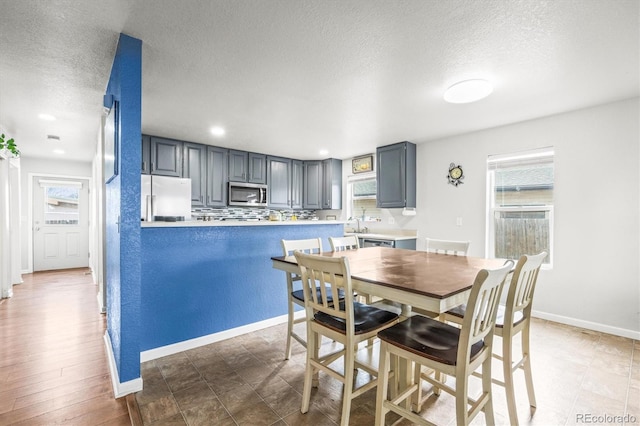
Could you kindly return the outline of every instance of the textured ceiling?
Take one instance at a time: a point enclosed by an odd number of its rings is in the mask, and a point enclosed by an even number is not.
[[[375,147],[404,140],[422,143],[434,139],[638,96],[640,92],[640,2],[634,0],[479,1],[475,0],[204,0],[198,1],[50,0],[0,0],[0,128],[16,139],[24,156],[51,157],[53,147],[67,151],[60,158],[89,161],[94,156],[104,93],[120,31],[143,41],[143,132],[202,143],[303,159],[320,158],[319,149],[327,149],[330,157],[345,158],[375,151]],[[478,77],[491,79],[495,85],[494,94],[476,103],[452,105],[441,100],[444,89],[456,81]],[[228,130],[223,138],[214,138],[208,130],[215,124]],[[44,122],[37,117],[41,112],[56,115],[56,122]],[[61,136],[58,144],[45,141],[48,134]]]

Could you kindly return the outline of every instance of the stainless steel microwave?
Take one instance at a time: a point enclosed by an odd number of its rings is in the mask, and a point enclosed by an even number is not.
[[[229,182],[228,201],[228,205],[232,206],[263,207],[267,206],[267,185],[233,182]]]

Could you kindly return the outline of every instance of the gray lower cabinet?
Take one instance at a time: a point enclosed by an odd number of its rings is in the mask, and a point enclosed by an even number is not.
[[[207,162],[206,179],[206,198],[205,203],[207,207],[226,207],[227,203],[227,192],[228,174],[227,170],[228,162],[227,160],[228,150],[222,148],[207,146],[206,149]]]
[[[334,159],[327,159],[322,161],[322,209],[341,209],[342,193],[342,160]]]
[[[393,208],[416,207],[416,145],[407,141],[376,148],[376,157],[377,203],[377,207],[382,208]]]
[[[287,158],[267,156],[267,171],[268,193],[267,199],[269,208],[290,208],[291,204],[291,168],[292,160]]]
[[[151,152],[151,163],[150,174],[154,175],[158,175],[178,177],[182,177],[183,153],[183,142],[180,141],[150,136]]]
[[[207,158],[205,145],[185,142],[183,150],[183,178],[191,178],[191,203],[192,207],[205,207],[207,175]]]
[[[150,174],[151,164],[151,145],[150,136],[146,135],[142,135],[142,150],[141,173],[144,174]]]
[[[317,210],[322,209],[322,161],[303,161],[303,172],[304,176],[303,181],[303,209],[313,209]]]
[[[303,162],[299,160],[292,160],[291,167],[292,172],[291,189],[291,209],[301,209],[303,206],[303,184],[304,180],[303,173]]]

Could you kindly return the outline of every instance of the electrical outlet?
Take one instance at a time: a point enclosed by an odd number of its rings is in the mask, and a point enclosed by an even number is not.
[[[388,219],[388,223],[391,224],[395,224],[395,219],[393,217],[389,217]]]
[[[462,226],[462,217],[457,217],[456,220],[456,225],[458,226]]]

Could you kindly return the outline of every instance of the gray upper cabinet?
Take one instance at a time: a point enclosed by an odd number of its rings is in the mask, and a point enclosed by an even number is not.
[[[206,198],[205,203],[207,207],[225,207],[227,204],[227,192],[228,174],[227,170],[228,162],[227,158],[228,150],[222,148],[207,146],[206,149],[207,160],[206,183]]]
[[[207,169],[206,146],[201,144],[190,143],[184,142],[183,156],[184,160],[183,169],[183,178],[191,178],[191,203],[192,207],[205,207],[206,187]]]
[[[317,210],[322,209],[322,161],[303,161],[303,172],[304,176],[303,181],[303,209],[315,209]]]
[[[273,208],[291,208],[291,166],[292,160],[287,158],[267,156],[266,161],[267,161],[268,203],[268,207]]]
[[[142,135],[142,150],[141,173],[144,174],[150,174],[151,162],[151,145],[150,136],[146,135]]]
[[[291,167],[292,172],[291,189],[291,208],[296,209],[301,209],[303,206],[303,184],[304,180],[303,175],[303,162],[299,160],[292,160]]]
[[[416,207],[416,144],[406,141],[377,148],[376,158],[377,198],[377,207],[382,208],[393,208]]]
[[[153,175],[158,175],[178,177],[182,177],[182,167],[183,141],[180,141],[162,138],[150,136],[151,150],[151,166],[150,173]]]
[[[229,150],[229,181],[234,182],[245,182],[259,184],[266,184],[266,155],[235,150]]]
[[[342,161],[337,159],[327,159],[322,161],[322,209],[341,209],[342,193]]]

